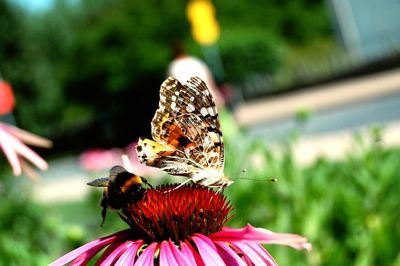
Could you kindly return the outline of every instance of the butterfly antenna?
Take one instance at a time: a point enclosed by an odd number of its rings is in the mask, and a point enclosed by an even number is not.
[[[240,171],[242,172],[239,174],[239,177],[233,178],[230,179],[237,180],[250,180],[258,182],[266,182],[264,181],[271,182],[277,182],[278,180],[278,179],[274,177],[269,179],[257,179],[253,178],[245,177],[240,176],[241,173],[242,174],[247,172],[247,170],[248,169],[244,168]]]
[[[231,179],[238,180],[250,180],[258,182],[266,182],[264,181],[271,182],[277,182],[278,180],[277,178],[263,179],[248,178],[246,177],[239,177],[237,178],[233,178]]]
[[[242,168],[239,174],[236,174],[240,176],[239,177],[233,178],[230,179],[237,180],[241,180],[239,179],[246,180],[250,180],[258,182],[277,182],[278,180],[278,179],[274,177],[269,179],[256,179],[247,177],[243,177],[239,175],[243,174],[247,172],[247,169],[246,168]]]

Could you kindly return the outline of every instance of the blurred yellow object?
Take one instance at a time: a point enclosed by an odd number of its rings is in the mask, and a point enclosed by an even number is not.
[[[203,45],[209,45],[215,42],[219,38],[220,32],[220,28],[218,22],[215,17],[215,9],[213,5],[210,0],[191,0],[187,6],[187,17],[191,24],[192,28],[192,35],[195,40],[199,43]]]

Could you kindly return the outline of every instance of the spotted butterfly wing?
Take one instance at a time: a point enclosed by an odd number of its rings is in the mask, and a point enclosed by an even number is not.
[[[173,175],[180,175],[189,177],[194,182],[206,186],[216,187],[227,186],[232,182],[225,176],[223,171],[224,165],[224,151],[223,140],[219,122],[217,110],[211,94],[204,82],[200,79],[196,77],[192,77],[184,86],[175,78],[170,77],[161,84],[159,107],[151,123],[153,140],[140,138],[138,143],[137,150],[139,160],[147,165],[160,168]]]

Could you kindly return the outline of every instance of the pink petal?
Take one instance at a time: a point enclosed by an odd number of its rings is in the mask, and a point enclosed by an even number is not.
[[[201,258],[200,256],[189,243],[183,242],[181,243],[180,244],[180,248],[183,256],[189,261],[190,265],[196,265],[200,266],[204,265],[204,263]]]
[[[21,174],[21,166],[17,156],[17,154],[14,150],[12,145],[13,139],[9,136],[7,132],[2,131],[2,128],[0,128],[0,146],[4,153],[11,166],[13,169],[13,174],[17,176]]]
[[[124,240],[130,236],[130,229],[121,231],[114,234],[97,239],[86,244],[66,254],[50,264],[48,266],[53,266],[64,265],[76,258],[80,257],[84,259],[90,256],[89,259],[100,251],[105,246],[116,241]],[[77,261],[75,265],[82,265]]]
[[[219,255],[217,249],[215,245],[211,239],[203,235],[196,233],[192,238],[196,245],[202,259],[205,263],[207,265],[224,265],[224,261],[222,259]]]
[[[87,265],[90,260],[104,248],[104,246],[99,246],[91,249],[86,252],[85,252],[80,255],[75,259],[72,261],[71,266],[76,266]]]
[[[103,253],[98,260],[97,259],[96,265],[106,266],[107,265],[113,265],[113,264],[119,257],[122,253],[126,251],[129,241],[126,241],[122,243],[120,242],[112,243]]]
[[[134,265],[140,266],[144,265],[149,266],[153,266],[154,264],[154,258],[156,249],[158,245],[158,243],[154,242],[148,246],[138,258],[138,259]]]
[[[132,242],[131,240],[131,244],[121,256],[118,260],[115,265],[117,266],[132,265],[134,265],[133,264],[135,260],[137,250],[143,245],[144,241],[143,240],[139,240],[135,242]]]
[[[276,244],[287,245],[294,248],[299,249],[306,249],[310,251],[312,247],[310,243],[308,243],[306,238],[295,234],[279,233],[275,233],[269,230],[260,228],[256,228],[248,224],[243,229],[239,229],[224,227],[222,231],[214,233],[209,236],[212,240],[217,241],[235,242],[238,241],[248,241],[266,244]]]
[[[0,137],[3,143],[7,143],[9,147],[5,152],[8,158],[12,158],[10,154],[10,149],[12,149],[14,153],[20,154],[29,160],[35,165],[42,170],[46,170],[48,166],[46,162],[38,155],[29,148],[18,139],[19,135],[25,137],[30,134],[30,133],[11,126],[0,123]],[[21,170],[15,167],[21,167],[15,164],[15,159],[11,160],[9,159],[10,163],[14,170],[14,174],[19,175],[21,172]],[[13,134],[16,133],[16,135]]]
[[[23,156],[30,161],[40,169],[42,170],[46,170],[48,167],[47,163],[38,155],[24,144],[17,139],[13,137],[14,138],[13,145],[14,150],[18,153]]]
[[[265,257],[261,256],[255,251],[253,250],[251,246],[250,246],[245,242],[235,242],[230,244],[234,245],[237,248],[241,250],[246,257],[251,260],[254,265],[258,265],[277,266],[277,265],[273,259],[271,261],[268,257],[268,259],[265,259]]]
[[[228,246],[223,242],[216,241],[215,243],[217,246],[218,251],[220,255],[224,261],[226,265],[235,265],[246,266],[247,264]]]
[[[167,241],[166,242],[165,240],[161,242],[160,249],[160,254],[159,258],[160,262],[160,265],[166,265],[177,266],[179,265],[175,258],[174,254],[173,254],[171,249]]]
[[[261,244],[249,242],[246,242],[246,244],[254,250],[260,256],[266,261],[268,261],[274,265],[278,265],[277,264],[274,259],[269,253]]]
[[[25,143],[29,145],[36,146],[36,147],[51,148],[52,146],[52,141],[29,132],[16,127],[8,124],[1,123],[1,126],[5,128],[14,136],[18,139]]]
[[[196,264],[192,264],[192,262],[184,256],[177,246],[171,241],[169,239],[168,244],[179,266],[180,265],[191,265],[196,266]]]

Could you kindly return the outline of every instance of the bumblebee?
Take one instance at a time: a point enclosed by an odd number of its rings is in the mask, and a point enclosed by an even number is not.
[[[86,184],[88,185],[98,187],[104,187],[103,197],[101,202],[102,212],[102,221],[101,226],[104,224],[107,212],[107,208],[117,210],[126,208],[129,203],[139,202],[142,198],[146,189],[142,185],[143,183],[153,188],[144,177],[141,177],[129,172],[124,168],[120,166],[115,166],[110,169],[109,177],[105,178],[98,178]]]

